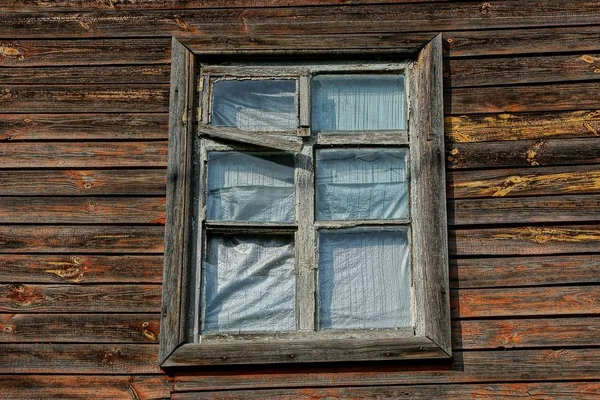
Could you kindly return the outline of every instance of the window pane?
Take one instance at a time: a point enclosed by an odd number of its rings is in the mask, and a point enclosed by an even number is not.
[[[349,149],[339,150],[328,149],[316,151],[316,211],[317,219],[322,220],[396,219],[407,218],[409,214],[408,197],[408,186],[406,164],[406,151],[395,149]]]
[[[294,156],[290,154],[269,154],[247,153],[232,151],[228,152],[208,152],[208,182],[207,219],[212,220],[235,221],[266,221],[293,222],[295,217],[294,204],[295,189],[294,184]]]
[[[293,129],[297,127],[296,80],[251,80],[223,80],[215,82],[212,89],[213,103],[211,125],[218,126],[236,127],[243,130],[254,131],[271,131]]]
[[[235,236],[216,235],[208,238],[204,273],[205,301],[204,324],[203,332],[252,331],[287,331],[296,329],[295,302],[294,248],[291,237],[261,235],[260,237],[243,235]]]
[[[395,130],[406,129],[404,76],[400,75],[318,75],[313,78],[312,85],[312,128],[314,132],[329,131],[362,131]]]
[[[410,257],[406,230],[351,229],[335,231],[321,231],[319,236],[318,291],[319,329],[381,328],[402,327],[411,326],[410,309]]]

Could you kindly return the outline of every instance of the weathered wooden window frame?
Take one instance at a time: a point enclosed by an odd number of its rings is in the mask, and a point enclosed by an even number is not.
[[[236,129],[214,128],[197,121],[208,121],[208,82],[198,75],[199,60],[210,55],[227,56],[229,52],[195,46],[193,41],[183,43],[173,38],[167,193],[167,214],[165,238],[165,261],[159,359],[162,368],[174,367],[237,364],[289,363],[438,358],[449,358],[451,354],[447,235],[445,196],[442,79],[442,42],[440,34],[417,46],[413,42],[409,47],[401,45],[387,55],[398,60],[413,60],[404,65],[407,74],[408,130],[400,135],[380,134],[376,145],[394,144],[408,146],[410,172],[411,245],[414,318],[414,327],[404,329],[336,331],[314,331],[314,318],[299,315],[300,332],[263,334],[211,335],[210,339],[197,343],[198,330],[190,320],[199,313],[191,305],[193,294],[189,288],[198,264],[194,232],[201,231],[196,224],[203,221],[202,215],[194,215],[194,204],[202,200],[191,183],[199,181],[202,168],[193,167],[200,153],[198,144],[201,137],[298,152],[312,157],[313,146],[302,146],[307,137],[310,113],[305,100],[300,99],[299,128],[293,132],[297,136],[264,134],[253,144],[252,137]],[[298,195],[311,196],[314,177],[306,168],[296,168],[296,184],[305,187]],[[321,145],[353,144],[348,137],[334,134],[320,134],[314,144]],[[310,78],[302,71],[293,75],[299,76],[300,96],[307,93]],[[297,286],[311,289],[310,280],[315,278],[300,266],[298,279],[305,281]],[[341,52],[339,48],[314,50],[310,53],[324,58]],[[246,56],[256,54],[295,53],[292,49],[242,52]],[[246,67],[245,75],[267,76],[258,68]],[[382,63],[365,63],[360,71],[371,67],[382,70]],[[350,58],[370,51],[349,50],[345,53]],[[358,134],[354,144],[363,144],[368,137]],[[297,235],[307,235],[306,226],[299,224]],[[304,263],[314,264],[315,260],[296,260],[296,265]],[[322,227],[327,227],[328,222],[314,222]],[[308,200],[297,202],[301,209]],[[210,66],[217,74],[220,66]],[[305,248],[300,254],[310,254]],[[300,298],[306,297],[306,293],[300,293]]]

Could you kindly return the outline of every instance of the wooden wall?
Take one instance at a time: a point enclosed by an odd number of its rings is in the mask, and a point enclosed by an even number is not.
[[[485,1],[401,0],[10,0],[0,2],[0,252],[0,398],[205,398],[354,398],[377,397],[465,399],[471,397],[597,398],[600,394],[600,23],[600,0],[493,0]],[[170,42],[172,34],[226,47],[259,46],[283,39],[308,48],[315,45],[309,36],[371,42],[383,47],[405,37],[442,31],[445,43],[445,93],[454,357],[449,361],[419,362],[188,371],[168,377],[157,366],[157,339],[161,291]]]

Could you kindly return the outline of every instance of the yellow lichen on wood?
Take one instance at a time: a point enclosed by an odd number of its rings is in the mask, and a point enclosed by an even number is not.
[[[504,233],[493,235],[495,239],[500,239],[504,240],[509,239],[514,239],[541,244],[549,242],[573,242],[596,241],[600,241],[600,231],[596,230],[590,230],[575,228],[563,228],[529,227],[525,227],[523,228],[516,228],[509,233]]]

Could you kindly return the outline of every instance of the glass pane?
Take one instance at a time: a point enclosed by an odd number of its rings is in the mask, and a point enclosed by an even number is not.
[[[400,75],[318,75],[313,78],[312,85],[312,128],[314,132],[329,131],[363,131],[396,130],[406,129],[404,76]]]
[[[293,222],[295,217],[294,155],[284,153],[270,154],[249,153],[231,151],[227,152],[208,152],[208,179],[207,220],[237,221],[266,221]]]
[[[296,80],[251,80],[224,80],[216,81],[212,87],[213,101],[211,124],[217,126],[236,127],[243,130],[252,131],[271,131],[293,129],[297,128],[296,84]]]
[[[408,198],[408,183],[406,159],[406,150],[400,149],[345,149],[341,150],[328,149],[316,151],[316,214],[318,220],[350,220],[393,219],[408,218],[409,213]]]
[[[406,230],[377,230],[372,229],[333,230],[321,231],[319,237],[318,290],[319,329],[381,328],[402,327],[411,326],[410,307],[411,302],[410,289],[410,257]]]
[[[294,250],[292,237],[260,235],[260,237],[243,235],[237,236],[216,235],[208,238],[204,275],[205,305],[203,332],[260,331],[287,331],[296,329],[295,302]]]

